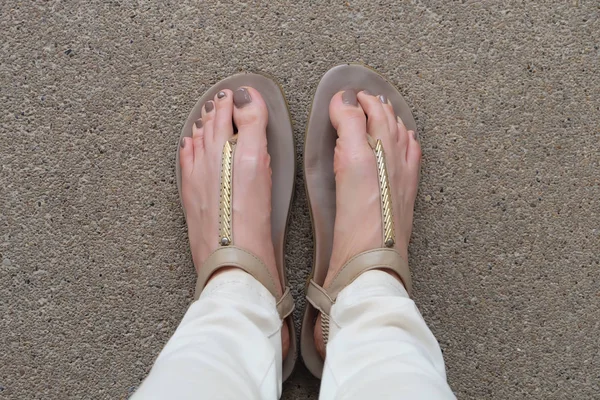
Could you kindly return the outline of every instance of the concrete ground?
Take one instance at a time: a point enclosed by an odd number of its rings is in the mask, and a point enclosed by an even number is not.
[[[0,3],[0,283],[0,399],[124,399],[136,389],[190,304],[194,274],[173,172],[179,130],[197,98],[215,81],[239,71],[262,71],[277,77],[287,94],[296,133],[299,166],[303,155],[303,135],[313,91],[328,68],[342,62],[361,61],[379,70],[402,91],[414,112],[423,143],[424,163],[410,256],[415,285],[414,298],[444,351],[449,383],[460,399],[591,399],[600,397],[600,145],[600,7],[594,0],[529,1],[313,1],[248,2],[150,1],[6,1]],[[312,234],[300,167],[287,250],[288,268],[298,305],[296,316],[304,309],[301,292],[311,264]],[[284,399],[316,399],[318,383],[301,368],[285,386]]]

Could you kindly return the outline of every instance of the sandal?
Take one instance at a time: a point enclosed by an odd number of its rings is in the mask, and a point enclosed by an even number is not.
[[[286,100],[279,85],[266,76],[250,73],[243,73],[228,77],[214,85],[201,97],[192,110],[183,127],[180,140],[184,137],[191,137],[193,123],[201,117],[202,106],[209,100],[213,99],[216,93],[224,89],[234,90],[242,86],[251,86],[260,92],[267,106],[268,112],[268,122],[266,130],[272,175],[272,212],[271,216],[272,234],[276,263],[279,273],[279,277],[273,277],[261,260],[249,251],[235,246],[234,237],[232,230],[232,191],[233,157],[236,145],[237,135],[228,140],[223,147],[221,171],[221,198],[219,218],[219,236],[215,235],[215,241],[219,241],[219,248],[208,257],[200,269],[194,299],[198,299],[209,278],[219,269],[230,266],[235,266],[249,273],[266,287],[277,300],[277,310],[281,319],[288,324],[290,336],[290,346],[288,354],[283,363],[282,375],[284,382],[293,372],[297,355],[297,344],[292,316],[294,304],[290,289],[287,285],[284,254],[286,229],[294,190],[295,172],[295,149],[292,125]],[[181,199],[181,172],[179,160],[179,151],[177,151],[176,173],[179,193]],[[278,299],[275,279],[280,279],[284,294]]]
[[[313,228],[314,244],[314,263],[311,275],[307,284],[306,295],[308,301],[303,319],[301,335],[301,353],[305,364],[312,374],[318,378],[322,376],[324,361],[317,351],[314,340],[315,325],[319,312],[321,315],[323,336],[326,345],[328,339],[330,310],[341,290],[351,283],[363,272],[373,269],[385,269],[393,271],[401,278],[408,292],[411,292],[411,278],[407,261],[393,248],[395,238],[394,225],[385,158],[385,154],[381,141],[370,138],[369,142],[375,154],[376,158],[382,207],[382,235],[381,248],[366,251],[351,258],[340,270],[327,289],[323,288],[331,258],[336,210],[336,187],[333,164],[337,133],[330,122],[329,113],[329,103],[334,94],[345,89],[353,89],[358,92],[364,89],[387,96],[397,114],[402,120],[409,130],[416,130],[416,125],[408,105],[397,90],[374,70],[358,64],[344,64],[333,68],[324,75],[317,88],[312,105],[305,138],[304,169],[306,189]]]

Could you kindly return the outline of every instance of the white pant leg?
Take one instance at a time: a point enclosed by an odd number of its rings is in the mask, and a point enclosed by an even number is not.
[[[320,395],[320,400],[341,399],[424,399],[431,400],[456,399],[447,383],[443,358],[439,345],[401,283],[385,272],[375,270],[364,273],[341,292],[331,310],[330,333]]]
[[[276,309],[276,300],[267,289],[249,274],[236,269],[224,272],[211,280],[203,291],[199,299],[191,305],[173,336],[159,355],[149,375],[132,398],[136,400],[153,399],[280,399],[282,383],[282,353],[281,332],[282,324]]]

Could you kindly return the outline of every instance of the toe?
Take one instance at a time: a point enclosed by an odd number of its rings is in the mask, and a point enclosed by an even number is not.
[[[202,116],[203,132],[204,140],[207,141],[212,142],[214,138],[214,121],[216,112],[215,111],[215,104],[213,100],[208,100],[204,105],[202,109]]]
[[[215,108],[214,127],[213,125],[214,135],[213,133],[214,139],[222,145],[227,140],[233,136],[233,124],[232,120],[233,116],[233,93],[230,89],[225,89],[216,93],[214,100]]]
[[[367,144],[366,130],[366,117],[364,111],[358,101],[355,90],[346,90],[337,93],[333,96],[330,102],[329,109],[330,119],[333,126],[336,129],[339,139],[345,142],[354,143],[363,146]]]
[[[385,113],[387,118],[388,126],[392,140],[393,141],[397,141],[398,137],[398,131],[397,120],[395,112],[393,107],[391,103],[387,97],[383,95],[379,95],[378,97],[382,104]]]
[[[417,133],[411,130],[412,131],[407,131],[407,152],[406,156],[407,164],[412,168],[418,170],[420,165],[422,156],[422,152]]]
[[[238,131],[238,141],[245,147],[266,148],[267,143],[266,132],[266,128],[268,120],[268,113],[266,105],[261,95],[256,89],[249,87],[242,87],[237,89],[232,95],[233,99],[233,119]]]
[[[179,158],[182,176],[188,176],[191,172],[193,168],[194,162],[194,147],[193,143],[194,139],[187,137],[183,137],[180,141]]]
[[[195,121],[192,127],[192,139],[194,146],[202,148],[204,144],[204,134],[203,123],[202,119],[197,119],[199,120]]]
[[[203,122],[201,118],[197,120],[196,120],[193,125],[192,128],[192,137],[194,138],[203,136],[203,129],[202,131],[203,126]]]
[[[387,101],[386,97],[372,96],[362,92],[358,94],[358,99],[367,116],[367,131],[369,135],[376,139],[381,139],[385,148],[391,148],[392,143],[393,143],[388,121],[388,117],[383,105],[382,100]]]
[[[397,140],[400,151],[401,154],[405,154],[407,150],[409,143],[409,139],[411,135],[407,129],[401,118],[396,116],[397,124],[397,128],[398,136]]]

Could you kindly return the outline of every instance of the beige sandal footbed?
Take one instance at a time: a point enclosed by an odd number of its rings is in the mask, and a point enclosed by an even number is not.
[[[227,266],[236,266],[251,274],[258,280],[277,298],[274,279],[280,279],[284,292],[277,302],[277,309],[280,316],[287,323],[290,337],[290,346],[287,357],[283,362],[282,376],[284,381],[292,374],[297,356],[297,343],[292,316],[294,303],[286,281],[284,252],[287,224],[294,191],[295,171],[295,149],[292,125],[286,100],[280,87],[275,81],[264,75],[253,73],[243,73],[228,77],[208,89],[195,105],[184,124],[180,138],[192,136],[192,128],[195,121],[201,118],[202,107],[207,101],[212,100],[219,91],[226,89],[234,90],[243,86],[252,87],[259,91],[265,102],[268,110],[267,138],[272,174],[272,237],[279,276],[273,278],[260,259],[247,250],[236,247],[233,242],[220,247],[211,254],[200,269],[196,289],[196,300],[213,272]],[[181,173],[178,148],[176,155],[176,172],[178,189],[181,199]],[[235,143],[235,138],[227,143]],[[215,235],[215,241],[220,239]]]
[[[317,351],[314,341],[315,324],[318,314],[322,313],[324,339],[328,334],[330,309],[340,291],[365,271],[376,268],[391,270],[398,274],[410,293],[411,283],[410,274],[407,262],[392,248],[385,248],[385,228],[381,248],[368,251],[355,256],[345,264],[326,290],[322,288],[328,271],[332,248],[335,217],[335,178],[333,170],[333,158],[337,134],[330,121],[329,114],[329,103],[334,94],[340,91],[349,89],[357,91],[368,89],[372,94],[384,94],[391,103],[396,114],[401,118],[408,130],[416,131],[416,124],[407,103],[396,89],[374,70],[359,64],[343,64],[330,69],[322,78],[315,93],[307,126],[305,139],[304,170],[306,190],[313,227],[314,245],[314,264],[307,286],[307,303],[302,325],[300,349],[304,363],[314,376],[321,378],[324,361]],[[370,143],[377,155],[384,152],[377,153],[375,141],[371,139]],[[385,171],[383,166],[383,171],[379,171],[380,179]],[[380,194],[383,189],[380,183]]]

